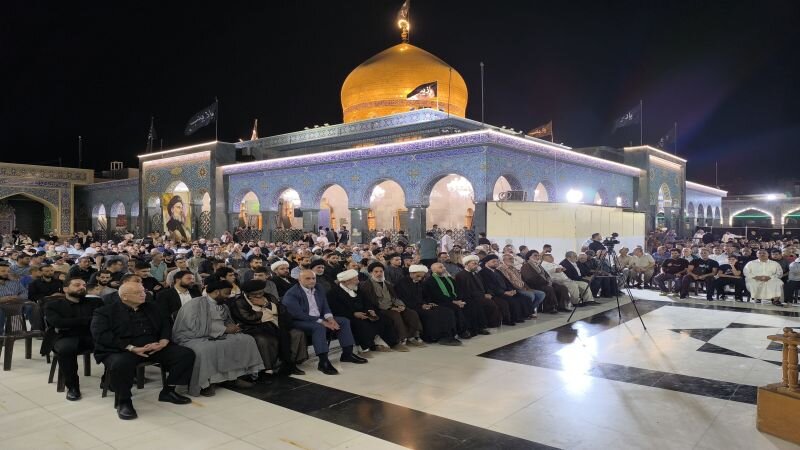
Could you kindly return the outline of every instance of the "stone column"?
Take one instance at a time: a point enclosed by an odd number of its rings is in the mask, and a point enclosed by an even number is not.
[[[230,212],[228,215],[228,224],[227,229],[231,231],[233,234],[233,232],[239,224],[239,213],[237,212]]]
[[[427,206],[407,206],[408,214],[408,233],[407,235],[410,243],[417,243],[424,237],[426,230],[426,216]]]
[[[487,202],[476,202],[475,207],[473,219],[473,227],[475,231],[476,236],[481,232],[487,232]]]
[[[268,242],[272,241],[271,240],[271,231],[276,228],[276,224],[278,213],[277,211],[261,211],[262,225],[262,238]]]
[[[318,232],[319,210],[318,208],[302,208],[301,210],[303,214],[303,230],[306,231]]]
[[[368,229],[368,214],[369,208],[349,208],[350,212],[350,231],[351,237],[350,242],[354,244],[361,244]]]

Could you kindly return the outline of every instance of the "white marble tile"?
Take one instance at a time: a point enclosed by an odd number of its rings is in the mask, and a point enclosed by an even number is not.
[[[160,428],[138,435],[109,441],[110,445],[117,449],[148,449],[195,450],[208,449],[235,440],[233,436],[219,431],[194,421],[185,421]]]
[[[250,435],[244,436],[242,440],[264,449],[294,449],[301,448],[306,450],[329,449],[361,436],[362,433],[308,416],[304,416],[266,429]]]
[[[706,432],[698,442],[698,447],[713,449],[740,450],[765,449],[795,449],[797,446],[767,434],[759,432],[756,428],[756,406],[731,402],[719,414]]]
[[[33,408],[13,413],[0,414],[0,441],[14,437],[33,433],[42,429],[55,427],[67,424],[63,419],[40,408]]]
[[[363,435],[361,436],[334,447],[337,450],[399,450],[407,448],[390,442],[367,435]]]
[[[43,427],[38,431],[3,440],[1,447],[5,449],[21,450],[28,449],[36,450],[49,449],[88,449],[100,446],[103,442],[71,424],[64,424],[52,427]]]
[[[34,409],[40,407],[35,402],[13,391],[8,391],[0,393],[0,415],[10,414],[31,409]]]
[[[213,408],[205,409],[205,415],[194,417],[195,421],[217,430],[238,436],[246,436],[289,421],[304,417],[303,414],[262,401],[254,401],[230,407],[226,409]]]

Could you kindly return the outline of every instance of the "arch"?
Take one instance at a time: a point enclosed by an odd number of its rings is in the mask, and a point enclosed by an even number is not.
[[[393,229],[404,229],[406,224],[404,223],[407,197],[401,185],[392,179],[387,179],[373,186],[369,191],[370,195],[367,203],[374,219],[374,223],[370,229],[386,230]]]
[[[147,201],[147,207],[150,208],[160,208],[161,204],[160,197],[154,194],[149,197]]]
[[[697,213],[696,217],[699,219],[701,219],[705,217],[705,210],[702,204],[699,204],[697,208]]]
[[[112,229],[127,229],[128,223],[125,205],[121,201],[117,201],[111,204],[110,212],[109,223],[113,225]]]
[[[106,209],[104,205],[101,203],[93,206],[92,213],[92,227],[93,231],[100,230],[107,230],[107,224]]]
[[[512,175],[508,174],[504,174],[499,177],[493,185],[492,198],[494,201],[498,201],[500,193],[510,191],[518,191],[523,190],[522,185],[517,178]]]
[[[426,183],[424,183],[421,192],[420,204],[424,206],[430,205],[430,198],[434,188],[443,178],[455,176],[462,178],[467,182],[472,190],[472,202],[474,203],[477,194],[482,194],[474,189],[477,183],[475,183],[462,173],[455,171],[443,171],[431,176]]]
[[[50,219],[49,226],[52,229],[46,230],[42,229],[43,233],[49,233],[54,230],[61,231],[61,218],[59,214],[59,208],[52,203],[34,194],[23,192],[14,192],[0,197],[0,200],[8,199],[15,196],[20,196],[39,203],[45,207],[45,214],[49,214]]]
[[[382,177],[367,183],[367,189],[363,192],[362,201],[362,205],[369,207],[373,194],[375,187],[385,182],[390,181],[396,184],[402,188],[405,197],[406,195],[405,190],[400,182],[395,179],[391,177]]]
[[[165,190],[165,192],[169,193],[180,192],[190,192],[187,184],[181,180],[175,180],[169,184]]]
[[[329,184],[320,189],[317,196],[320,209],[319,226],[328,227],[332,229],[337,229],[344,225],[349,225],[349,197],[346,191],[340,184]]]
[[[542,202],[556,201],[557,197],[554,185],[550,181],[544,180],[538,183],[535,187],[532,195],[533,201]]]
[[[791,209],[782,215],[782,219],[781,222],[785,225],[790,225],[793,227],[800,225],[800,206],[796,206]]]
[[[274,193],[269,199],[269,210],[273,210],[277,211],[283,203],[283,198],[284,194],[288,191],[293,191],[297,196],[297,200],[301,200],[300,197],[299,191],[290,185],[284,185],[277,189]],[[300,207],[298,203],[298,208]]]
[[[296,217],[295,210],[301,207],[302,201],[299,192],[293,188],[287,187],[279,191],[275,201],[276,209],[278,209],[280,223],[282,228],[297,229],[302,228],[303,224],[303,217]]]
[[[160,196],[154,194],[147,198],[145,213],[146,214],[145,229],[151,232],[163,232],[163,216],[161,206],[161,200]]]
[[[658,199],[657,203],[658,211],[663,211],[667,208],[671,208],[673,201],[672,194],[669,187],[666,183],[662,183],[658,191]]]
[[[773,214],[765,210],[756,207],[750,207],[741,209],[732,213],[729,220],[730,220],[729,225],[734,227],[734,220],[737,216],[744,215],[743,213],[752,211],[754,213],[759,212],[765,214],[769,219],[771,224],[774,225],[775,220]],[[761,217],[751,217],[757,219]]]
[[[429,201],[426,213],[427,230],[431,228],[435,223],[444,229],[461,228],[470,224],[467,219],[470,210],[475,211],[475,192],[473,184],[465,177],[452,173],[439,178],[437,182],[432,185],[427,197]]]
[[[630,207],[630,200],[627,194],[625,193],[620,193],[616,196],[615,201],[615,205],[618,207]]]
[[[262,229],[260,207],[260,202],[258,196],[252,191],[247,191],[241,198],[238,205],[239,213],[239,225],[245,226],[249,226],[256,229]],[[208,212],[210,212],[210,194],[208,197]],[[204,194],[204,198],[208,193]]]
[[[689,202],[687,206],[687,217],[691,217],[691,218],[695,217],[696,210],[694,205],[693,202]]]
[[[235,213],[240,212],[240,207],[245,196],[252,193],[251,200],[253,195],[260,205],[262,203],[260,198],[256,192],[249,188],[243,188],[238,191],[233,197],[229,206],[229,211]],[[210,202],[210,194],[209,196],[209,204]],[[206,192],[203,197],[208,193]]]
[[[130,216],[133,217],[138,217],[140,209],[139,208],[139,202],[135,202],[130,205]]]
[[[722,220],[721,210],[719,206],[716,206],[714,210],[714,221],[720,224],[721,225],[723,224]]]
[[[594,204],[599,205],[607,205],[608,203],[608,196],[605,190],[601,189],[600,189],[596,192],[594,200]]]
[[[201,212],[211,212],[211,198],[209,193],[208,192],[204,192],[202,197],[201,200]]]

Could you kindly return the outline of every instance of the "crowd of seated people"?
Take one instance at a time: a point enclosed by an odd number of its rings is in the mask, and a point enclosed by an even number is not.
[[[457,346],[502,326],[515,326],[545,313],[565,313],[620,294],[620,284],[641,288],[654,287],[686,297],[693,286],[705,289],[707,299],[724,298],[730,288],[738,301],[748,293],[755,301],[794,302],[800,283],[800,262],[795,262],[797,241],[706,243],[672,241],[652,248],[620,248],[616,264],[596,234],[579,252],[568,251],[557,260],[549,244],[540,250],[510,245],[501,248],[483,235],[472,252],[445,237],[444,245],[429,232],[416,246],[403,239],[391,241],[385,237],[364,245],[345,242],[329,230],[318,241],[312,232],[298,242],[241,241],[238,236],[228,234],[222,239],[177,243],[154,233],[143,240],[95,242],[88,235],[21,245],[6,245],[0,254],[0,328],[8,315],[24,315],[32,329],[44,331],[41,354],[53,353],[64,376],[68,401],[81,400],[77,356],[88,351],[107,368],[104,383],[115,393],[119,418],[136,419],[131,390],[140,363],[158,363],[168,374],[158,400],[183,405],[192,401],[174,389],[183,385],[190,396],[213,396],[217,385],[246,389],[272,376],[304,375],[301,365],[309,358],[309,345],[313,347],[318,370],[330,376],[340,373],[330,360],[332,340],[338,341],[340,363],[365,364],[377,353],[404,352],[434,344]]]

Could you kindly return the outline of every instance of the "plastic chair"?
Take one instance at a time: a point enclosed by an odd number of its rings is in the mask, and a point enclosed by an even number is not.
[[[136,385],[137,389],[143,389],[145,382],[145,367],[153,365],[158,366],[161,371],[162,385],[167,387],[167,372],[165,368],[158,363],[147,361],[139,363],[136,368]],[[107,393],[110,387],[110,372],[107,366],[103,373],[102,392],[102,398],[107,397]],[[114,407],[118,407],[118,398],[115,392]]]
[[[54,350],[48,381],[48,384],[52,384],[56,369],[58,368],[57,383],[57,392],[64,392],[65,388],[65,383],[63,374],[60,367],[58,367],[58,359],[57,354]],[[88,377],[91,376],[91,357],[92,351],[88,350],[78,354],[83,356],[84,362],[84,376]],[[50,359],[49,353],[47,356],[48,360]]]
[[[10,371],[13,355],[14,343],[18,340],[25,339],[25,359],[32,359],[32,341],[34,337],[43,337],[42,331],[36,330],[28,330],[26,321],[19,304],[19,308],[15,310],[4,307],[5,316],[5,324],[4,333],[0,338],[4,341],[0,349],[1,354],[4,346],[5,350],[3,365],[3,371]]]

